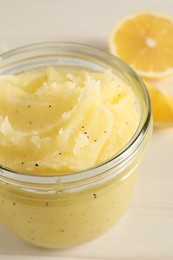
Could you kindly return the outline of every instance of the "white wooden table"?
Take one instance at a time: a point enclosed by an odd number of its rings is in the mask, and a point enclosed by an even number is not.
[[[0,260],[9,260],[13,259],[32,260],[40,259],[45,260],[85,260],[89,259],[96,260],[100,259],[123,260],[173,260],[173,128],[161,130],[155,130],[153,136],[150,147],[142,165],[131,204],[126,214],[113,229],[100,238],[84,245],[66,250],[45,250],[31,246],[19,240],[7,231],[4,227],[0,225]],[[0,0],[0,52],[22,45],[36,42],[47,41],[68,41],[79,42],[92,45],[107,50],[107,40],[110,29],[115,22],[121,17],[137,10],[156,10],[168,12],[173,15],[173,1],[169,0],[73,0],[32,0],[28,1],[24,0]]]

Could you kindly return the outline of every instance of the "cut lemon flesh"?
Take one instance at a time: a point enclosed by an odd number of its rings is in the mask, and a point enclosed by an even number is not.
[[[109,48],[111,53],[119,57],[136,70],[138,74],[144,77],[156,79],[165,77],[173,73],[173,18],[165,14],[161,14],[156,12],[149,12],[141,13],[141,12],[130,16],[120,21],[113,29],[110,36],[109,41]]]
[[[161,91],[161,90],[154,86],[148,81],[145,80],[145,83],[147,88],[149,92],[150,97],[152,106],[152,112],[155,126],[172,126],[173,124],[173,96]]]

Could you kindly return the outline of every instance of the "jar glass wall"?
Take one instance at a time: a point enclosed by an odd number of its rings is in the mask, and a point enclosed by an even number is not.
[[[135,94],[140,117],[139,125],[134,135],[124,148],[117,154],[101,164],[89,169],[83,171],[66,174],[46,175],[42,176],[16,172],[10,170],[1,165],[0,172],[0,221],[19,237],[33,244],[44,247],[51,248],[61,248],[76,245],[94,239],[110,228],[122,216],[128,205],[134,185],[137,172],[146,148],[151,136],[152,129],[150,103],[147,91],[143,83],[133,71],[128,66],[118,59],[106,53],[84,45],[65,43],[46,43],[42,44],[37,44],[17,49],[2,55],[0,65],[1,71],[1,75],[15,74],[27,71],[50,66],[65,70],[82,68],[93,71],[103,72],[108,68],[123,81],[131,87]]]

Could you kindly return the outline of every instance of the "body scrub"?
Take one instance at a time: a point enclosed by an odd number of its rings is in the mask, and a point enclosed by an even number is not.
[[[77,44],[59,43],[48,43],[24,47],[10,52],[1,56],[0,67],[0,203],[0,222],[25,241],[42,247],[53,248],[61,248],[76,245],[94,239],[102,234],[115,224],[127,208],[133,188],[138,168],[151,135],[151,118],[150,103],[145,86],[131,69],[119,60],[112,56],[90,47]]]
[[[38,71],[34,71],[12,76],[5,76],[0,78],[0,160],[1,164],[16,171],[37,174],[45,174],[73,172],[87,169],[101,163],[110,158],[121,150],[128,142],[135,132],[139,123],[139,117],[135,102],[134,94],[130,87],[119,79],[109,71],[102,73],[91,72],[83,70],[69,71],[63,71],[52,68],[49,68]]]

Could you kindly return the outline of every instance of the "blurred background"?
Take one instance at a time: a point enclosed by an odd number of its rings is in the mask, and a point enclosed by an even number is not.
[[[173,2],[170,0],[107,0],[0,0],[0,51],[2,52],[8,49],[27,44],[45,41],[68,41],[79,42],[92,45],[101,48],[107,49],[107,41],[110,30],[116,21],[127,15],[136,11],[145,11],[149,10],[173,13]]]

